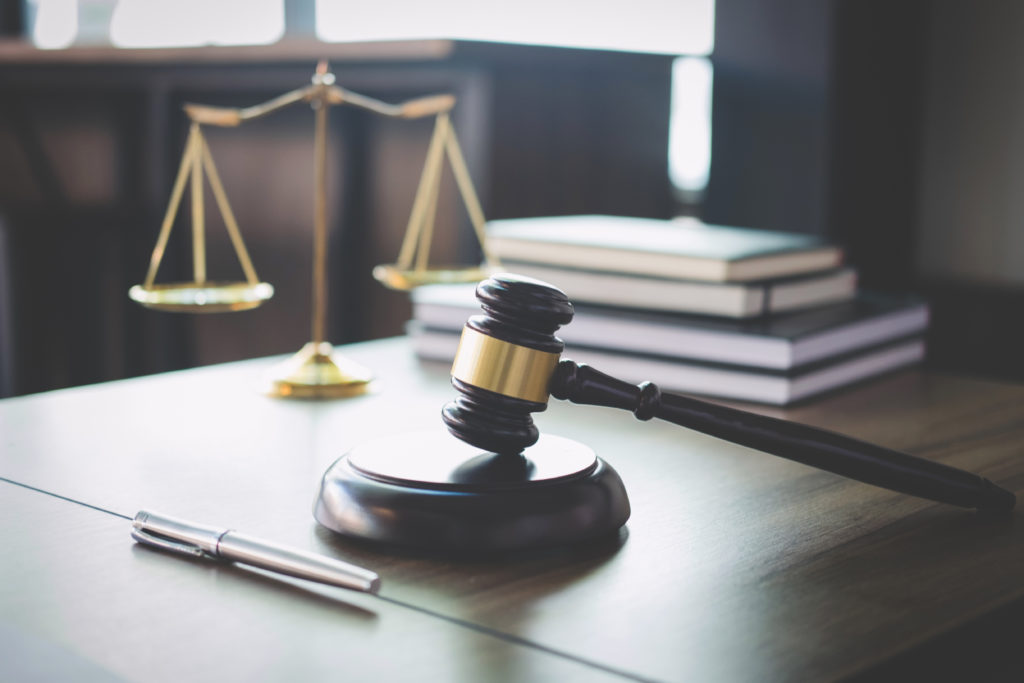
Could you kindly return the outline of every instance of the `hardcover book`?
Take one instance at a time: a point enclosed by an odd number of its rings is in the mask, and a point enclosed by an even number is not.
[[[837,268],[842,262],[842,250],[811,235],[711,225],[692,219],[663,220],[610,216],[591,215],[498,220],[489,222],[487,230],[488,246],[499,259],[504,260],[668,278],[717,282],[743,282],[788,276]]]
[[[717,363],[775,370],[790,370],[830,358],[893,341],[921,335],[927,327],[929,316],[927,305],[915,296],[862,293],[851,301],[798,312],[748,320],[730,320],[705,316],[583,305],[576,305],[574,320],[556,333],[567,345],[675,359]],[[413,290],[413,318],[425,328],[441,331],[459,332],[469,317],[480,312],[473,285],[437,285]]]
[[[812,274],[751,282],[722,283],[657,277],[570,268],[505,260],[503,266],[509,271],[548,282],[560,288],[575,302],[651,310],[712,315],[734,318],[747,318],[808,308],[852,299],[856,294],[857,274],[852,268],[841,268]]]

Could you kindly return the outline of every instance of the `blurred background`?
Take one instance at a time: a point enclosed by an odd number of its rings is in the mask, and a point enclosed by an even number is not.
[[[328,58],[340,86],[391,102],[446,91],[459,97],[453,121],[489,219],[598,212],[660,218],[694,214],[707,222],[821,234],[844,245],[866,288],[920,291],[932,304],[928,363],[935,368],[1024,381],[1024,196],[1013,183],[1024,180],[1024,46],[1024,5],[993,0],[634,0],[628,3],[563,0],[495,2],[380,0],[0,0],[0,397],[296,350],[309,339],[312,230],[312,113],[299,106],[238,128],[205,131],[257,271],[278,293],[260,309],[231,315],[178,315],[148,311],[129,301],[126,290],[145,274],[187,132],[183,102],[246,107],[308,83],[318,58]],[[400,334],[409,315],[408,295],[385,290],[370,277],[374,264],[395,261],[425,156],[433,120],[392,121],[342,106],[332,110],[329,173],[330,340],[343,343]],[[436,260],[472,262],[480,255],[450,175],[442,181]],[[241,279],[241,271],[209,201],[210,278]],[[157,281],[189,279],[191,246],[181,225],[175,231]]]

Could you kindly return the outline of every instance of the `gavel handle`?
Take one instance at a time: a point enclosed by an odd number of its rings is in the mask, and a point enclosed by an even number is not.
[[[633,385],[600,372],[587,365],[563,359],[556,368],[549,387],[551,395],[579,404],[606,406],[630,410],[642,421],[656,417],[710,435],[876,486],[932,500],[970,508],[1000,512],[1012,510],[1015,504],[1014,494],[977,475],[949,466],[810,426],[765,416],[661,391],[651,382]]]

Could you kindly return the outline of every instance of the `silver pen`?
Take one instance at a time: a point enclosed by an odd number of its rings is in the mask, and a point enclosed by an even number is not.
[[[380,578],[376,573],[329,557],[285,547],[238,533],[234,530],[194,524],[177,519],[145,511],[139,511],[132,522],[131,535],[137,542],[196,557],[209,557],[240,563],[299,578],[353,590],[376,594],[380,586]]]

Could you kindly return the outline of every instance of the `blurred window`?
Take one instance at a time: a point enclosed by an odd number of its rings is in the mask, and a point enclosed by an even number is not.
[[[445,38],[685,55],[674,61],[668,163],[671,180],[683,204],[696,203],[706,185],[710,166],[712,69],[708,59],[714,44],[714,0],[633,0],[629,2],[594,2],[590,0],[526,0],[486,2],[458,0],[315,0],[316,37],[328,42]],[[59,49],[73,44],[106,43],[119,47],[143,48],[273,44],[286,33],[284,0],[26,0],[27,17],[34,43],[40,48]]]
[[[714,0],[639,0],[597,3],[592,0],[523,0],[483,3],[476,0],[436,0],[432,2],[410,2],[406,0],[378,0],[369,3],[356,0],[316,0],[316,30],[319,38],[328,42],[444,38],[688,55],[674,61],[668,162],[671,181],[682,204],[697,204],[708,180],[711,150],[711,115],[712,67],[706,56],[712,52],[714,39]]]
[[[78,32],[78,0],[28,0],[26,6],[27,24],[30,28],[33,43],[38,47],[46,49],[58,49],[70,46],[76,39]]]
[[[257,45],[274,43],[284,35],[284,0],[26,0],[26,16],[32,39],[37,47],[49,49],[65,48],[73,44],[107,44],[129,48],[192,47],[207,45]]]
[[[707,58],[683,57],[675,60],[673,67],[668,159],[670,179],[677,192],[677,196],[683,204],[696,204],[707,185],[710,168],[712,134],[711,127],[712,77],[712,65]]]
[[[713,47],[714,0],[632,0],[628,2],[595,2],[591,0],[526,0],[483,2],[476,0],[316,0],[317,37],[329,42],[427,38],[444,38],[691,55],[708,55]]]
[[[167,47],[180,46],[270,44],[279,40],[284,33],[284,0],[144,0],[120,0],[112,16],[110,27],[110,40],[117,47]]]

